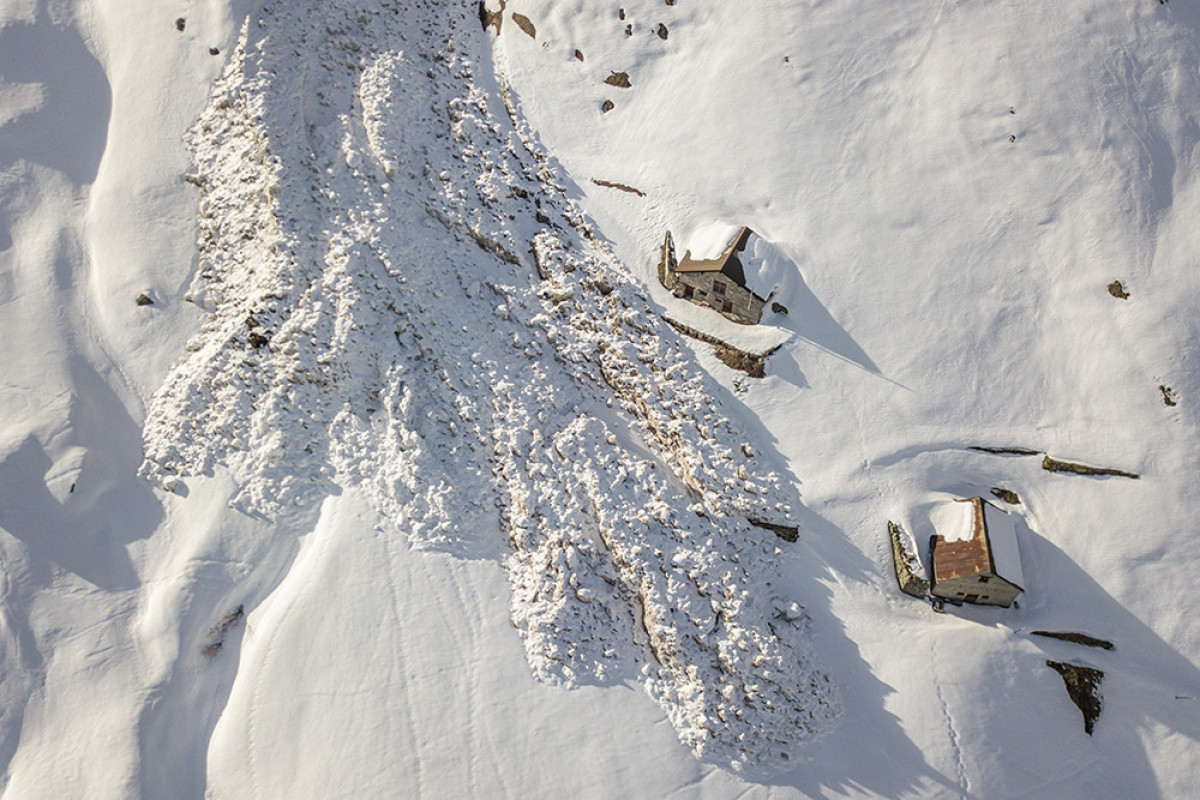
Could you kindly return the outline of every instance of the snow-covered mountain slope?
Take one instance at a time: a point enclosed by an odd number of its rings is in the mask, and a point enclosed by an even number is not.
[[[716,222],[750,225],[792,256],[800,271],[781,295],[795,339],[768,363],[768,378],[743,395],[801,479],[805,504],[826,523],[804,537],[830,565],[831,607],[877,678],[894,692],[883,702],[935,770],[978,796],[1182,796],[1198,775],[1194,705],[1198,648],[1191,585],[1196,569],[1196,414],[1197,275],[1195,148],[1200,143],[1196,12],[1177,5],[931,3],[908,7],[866,3],[646,3],[601,4],[509,3],[536,24],[537,41],[510,27],[499,36],[499,60],[532,124],[577,182],[586,208],[669,314],[680,304],[654,283],[654,248],[666,227],[683,234]],[[889,576],[884,520],[895,519],[924,544],[931,505],[951,496],[986,495],[994,486],[1015,490],[1029,591],[1018,612],[976,611],[939,619],[898,600]],[[1046,656],[1094,664],[1107,671],[1103,729],[1082,737]],[[1138,482],[1045,473],[1039,458],[993,456],[965,449],[970,446],[1016,446],[1141,473]],[[1107,633],[1118,645],[1112,654],[1051,646],[1025,634],[1046,628]],[[645,197],[605,189],[592,178],[637,187]],[[629,89],[603,83],[613,70],[629,74]],[[1113,280],[1123,281],[1127,300],[1105,291]],[[821,745],[822,757],[835,758],[836,738]],[[730,386],[729,372],[705,361]]]
[[[934,3],[903,8],[862,2],[551,2],[540,0],[499,1],[187,3],[24,1],[0,9],[0,328],[10,345],[0,397],[0,543],[3,565],[0,745],[7,797],[612,796],[1179,797],[1200,780],[1193,508],[1197,508],[1195,203],[1199,16],[1181,5]],[[923,542],[939,501],[1009,488],[1028,589],[1018,610],[957,609],[939,616],[896,591],[886,520]],[[750,225],[779,251],[781,313],[748,330],[670,297],[656,282],[657,251],[667,228],[681,240],[717,225]],[[660,321],[662,313],[756,349],[786,339],[760,382],[741,376]],[[1089,738],[1047,658],[1103,668],[1104,713]],[[970,446],[1017,447],[1141,473],[1137,480],[1044,472],[1039,457],[987,454]],[[1115,641],[1112,652],[1029,635],[1035,629],[1081,631]],[[788,543],[753,522],[798,527]]]

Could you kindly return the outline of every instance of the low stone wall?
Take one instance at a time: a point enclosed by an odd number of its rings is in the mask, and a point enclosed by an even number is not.
[[[922,570],[919,562],[914,555],[909,552],[905,544],[906,538],[898,524],[888,521],[888,528],[892,546],[895,573],[901,591],[914,597],[924,599],[928,596],[930,589],[930,582],[919,574]]]
[[[660,255],[658,266],[658,274],[660,282],[667,289],[674,290],[677,280],[674,270],[676,265],[674,245],[669,229],[665,236]]]
[[[714,336],[705,333],[668,317],[663,317],[667,323],[680,332],[690,337],[714,346],[715,356],[731,368],[739,370],[754,378],[762,378],[765,374],[765,362],[770,355],[779,349],[779,345],[761,353],[753,353],[739,349]]]

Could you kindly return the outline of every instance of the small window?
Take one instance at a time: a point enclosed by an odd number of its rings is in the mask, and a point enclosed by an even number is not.
[[[722,295],[725,294],[725,285],[722,281],[714,280],[712,287],[713,293]]]
[[[985,584],[989,582],[990,578],[989,576],[982,576],[978,579],[981,584]]]
[[[722,311],[728,313],[732,312],[732,302],[728,301],[723,302]]]

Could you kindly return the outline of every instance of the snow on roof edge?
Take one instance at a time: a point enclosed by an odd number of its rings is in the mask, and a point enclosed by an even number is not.
[[[1025,583],[1021,567],[1019,549],[1015,525],[1007,513],[984,500],[984,516],[993,563],[997,574],[1024,591]]]

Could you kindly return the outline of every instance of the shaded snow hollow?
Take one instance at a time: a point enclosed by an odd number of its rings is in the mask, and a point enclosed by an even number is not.
[[[512,617],[535,675],[548,682],[607,684],[639,677],[686,744],[705,761],[768,772],[786,765],[792,748],[820,733],[839,712],[838,692],[812,653],[804,615],[780,613],[778,541],[748,518],[791,524],[799,503],[792,479],[775,467],[773,451],[737,427],[722,407],[719,389],[672,330],[661,323],[563,189],[561,179],[492,75],[475,67],[483,59],[473,4],[451,1],[418,5],[361,1],[337,4],[271,3],[245,29],[190,139],[200,196],[199,270],[188,298],[212,314],[147,409],[143,473],[166,488],[185,492],[181,480],[226,466],[239,488],[232,503],[248,514],[275,517],[292,505],[311,505],[342,487],[360,487],[380,515],[414,544],[473,558],[495,552],[497,536],[507,538]]]

